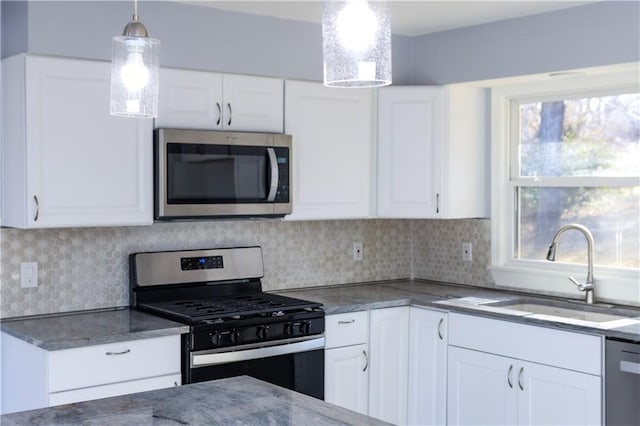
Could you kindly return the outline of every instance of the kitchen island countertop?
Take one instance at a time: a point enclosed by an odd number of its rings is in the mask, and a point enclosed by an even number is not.
[[[0,416],[0,422],[3,426],[24,425],[68,425],[72,424],[95,425],[277,425],[386,425],[386,423],[293,391],[246,376],[241,376],[159,390],[16,413]]]

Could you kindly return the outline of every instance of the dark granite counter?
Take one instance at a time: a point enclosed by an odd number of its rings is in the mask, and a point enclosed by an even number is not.
[[[557,298],[538,296],[529,294],[422,280],[398,280],[391,281],[301,289],[279,292],[281,294],[322,303],[326,314],[333,314],[397,306],[420,306],[455,312],[466,313],[499,319],[572,331],[583,332],[630,340],[640,341],[640,322],[609,329],[588,326],[576,321],[556,321],[549,317],[545,318],[526,316],[507,309],[480,309],[470,306],[437,303],[447,299],[470,297],[500,301],[519,299],[536,302],[541,302],[551,305],[559,305],[565,301]],[[640,317],[640,309],[628,307],[596,308],[603,312],[620,313],[630,316]],[[575,308],[581,309],[586,305],[575,302]]]
[[[110,309],[47,315],[1,320],[0,325],[1,331],[46,350],[60,350],[93,345],[188,333],[189,326],[127,308]]]
[[[383,425],[387,423],[341,408],[329,403],[246,376],[236,377],[135,394],[59,406],[5,415],[0,416],[0,422],[3,426],[24,425],[179,425],[277,425],[281,426],[320,425]]]

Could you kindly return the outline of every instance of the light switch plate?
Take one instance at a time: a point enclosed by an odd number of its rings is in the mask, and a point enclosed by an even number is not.
[[[21,288],[36,288],[38,284],[38,262],[21,262],[20,276]]]

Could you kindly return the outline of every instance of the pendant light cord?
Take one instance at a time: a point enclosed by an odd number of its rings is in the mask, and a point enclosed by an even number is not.
[[[134,0],[134,8],[133,21],[135,22],[139,21],[138,8],[138,4],[137,0]]]

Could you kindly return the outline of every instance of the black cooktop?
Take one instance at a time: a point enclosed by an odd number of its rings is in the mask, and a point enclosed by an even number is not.
[[[216,324],[231,321],[245,320],[255,318],[284,317],[299,312],[310,312],[320,309],[321,304],[314,302],[287,297],[269,293],[260,292],[249,294],[225,296],[210,298],[203,298],[145,303],[140,303],[137,307],[193,325],[200,324]]]

